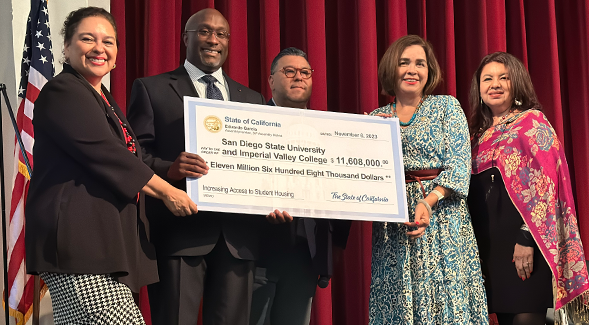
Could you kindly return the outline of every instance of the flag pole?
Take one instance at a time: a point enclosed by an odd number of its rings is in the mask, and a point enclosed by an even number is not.
[[[5,324],[8,325],[9,323],[9,294],[8,281],[7,248],[6,222],[5,199],[5,191],[4,170],[3,147],[3,141],[0,141],[0,188],[1,201],[2,217],[1,215],[2,223],[3,249],[3,260],[4,282],[4,298],[5,320]],[[9,107],[8,100],[6,93],[6,84],[0,84],[0,91],[4,94],[7,103],[7,107]],[[1,110],[1,103],[2,101],[0,97],[0,140],[3,140],[3,136]]]
[[[40,279],[39,275],[34,275],[34,291],[33,306],[32,325],[39,325],[40,305]]]
[[[18,126],[11,106],[6,91],[6,84],[0,84],[0,90],[3,94],[9,114],[15,134],[19,145],[20,149],[22,155],[30,177],[32,177],[32,171],[28,157],[19,131],[18,130]],[[0,120],[1,122],[1,115]],[[1,132],[1,126],[0,129]]]
[[[5,320],[7,325],[9,324],[9,296],[8,279],[7,250],[8,250],[6,230],[5,186],[5,180],[3,152],[3,141],[0,141],[0,188],[2,216],[2,232],[4,249],[3,250],[4,289]],[[32,171],[24,145],[20,134],[18,130],[18,126],[6,91],[6,85],[0,82],[0,92],[2,92],[7,108],[23,158],[29,174],[32,178]],[[0,139],[3,138],[1,106],[2,101],[0,97]],[[40,298],[34,297],[36,298],[32,305],[35,310],[35,305],[39,305]],[[38,276],[35,276],[35,285],[39,281]],[[38,312],[37,314],[37,325],[38,323]]]

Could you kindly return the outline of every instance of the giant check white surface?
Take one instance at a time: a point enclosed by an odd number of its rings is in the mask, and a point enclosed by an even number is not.
[[[399,124],[397,119],[386,119],[369,116],[258,105],[185,97],[185,133],[186,151],[202,155],[210,168],[208,174],[199,179],[187,179],[187,191],[200,210],[257,214],[267,214],[275,209],[286,210],[293,216],[342,219],[400,222],[408,221]]]

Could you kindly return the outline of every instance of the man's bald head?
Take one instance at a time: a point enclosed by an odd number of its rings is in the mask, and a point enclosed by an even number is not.
[[[186,23],[183,39],[187,49],[187,60],[205,73],[212,73],[218,70],[224,63],[228,55],[229,37],[229,24],[223,15],[217,9],[208,8],[199,11],[191,16]]]
[[[227,27],[227,31],[229,32],[229,25],[227,21],[223,15],[217,10],[212,8],[206,8],[197,12],[190,17],[187,21],[185,26],[185,30],[192,30],[196,29],[201,22],[206,20],[207,16],[215,16],[221,18],[224,22]]]

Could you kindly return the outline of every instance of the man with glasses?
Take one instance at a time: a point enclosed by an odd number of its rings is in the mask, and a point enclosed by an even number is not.
[[[267,103],[271,105],[306,109],[312,92],[312,75],[313,71],[310,66],[306,58],[306,54],[302,50],[292,47],[281,51],[274,59],[271,65],[271,74],[268,79],[269,84],[272,92],[272,99]]]
[[[262,237],[261,254],[260,260],[256,262],[256,272],[250,325],[309,325],[312,302],[317,285],[323,288],[327,286],[332,272],[332,244],[343,249],[346,244],[351,223],[349,221],[305,218],[292,218],[288,212],[276,210],[266,217],[272,224],[292,220],[292,222],[272,225],[269,226]],[[271,74],[268,79],[272,94],[272,99],[268,101],[268,105],[306,109],[312,92],[312,71],[306,53],[299,49],[292,47],[283,50],[275,57],[271,65]],[[303,141],[316,141],[312,137]],[[296,181],[305,182],[304,178]]]
[[[194,324],[198,317],[200,303],[203,298],[203,324],[248,325],[254,268],[254,260],[258,258],[260,229],[267,224],[263,216],[257,216],[201,211],[196,215],[179,218],[169,213],[161,201],[151,200],[146,202],[146,212],[150,222],[150,234],[157,251],[160,282],[148,287],[153,325]],[[177,187],[185,190],[185,177],[206,177],[209,168],[200,156],[185,152],[183,96],[189,96],[247,103],[261,104],[265,102],[262,95],[234,81],[226,75],[222,68],[228,54],[230,31],[228,23],[221,13],[213,9],[203,9],[189,18],[182,36],[187,49],[186,61],[176,70],[150,77],[138,79],[134,82],[127,116],[145,153],[144,160],[158,175]]]

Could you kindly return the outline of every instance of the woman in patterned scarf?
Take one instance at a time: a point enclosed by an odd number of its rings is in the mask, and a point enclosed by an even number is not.
[[[417,35],[407,35],[393,42],[381,60],[378,71],[379,79],[386,93],[395,97],[391,103],[372,112],[373,115],[398,117],[400,122],[404,166],[407,184],[406,192],[411,222],[403,224],[373,222],[372,277],[370,296],[370,324],[458,324],[467,325],[488,323],[485,294],[476,243],[466,202],[470,177],[470,150],[467,121],[458,101],[454,97],[446,95],[431,95],[441,80],[441,71],[430,44]]]
[[[564,152],[552,127],[541,110],[529,74],[521,61],[508,53],[498,52],[485,56],[473,76],[470,97],[472,112],[470,127],[472,142],[472,177],[468,202],[480,251],[490,313],[497,313],[500,325],[516,324],[521,325],[545,324],[547,308],[555,306],[556,311],[570,309],[583,310],[582,299],[575,299],[589,290],[585,259],[578,229],[569,174]],[[557,312],[555,318],[558,324],[564,314]]]

